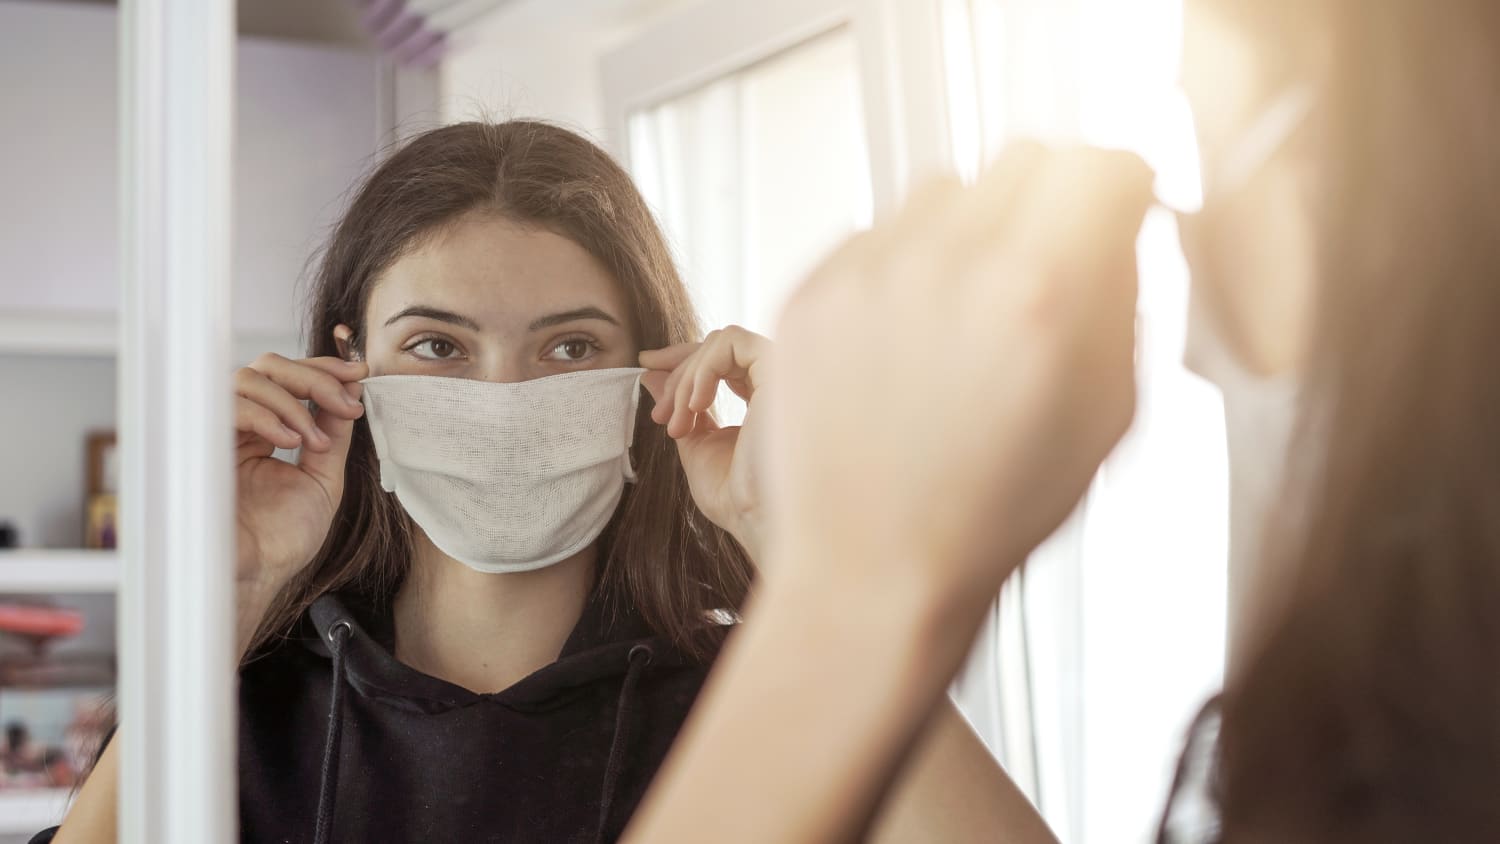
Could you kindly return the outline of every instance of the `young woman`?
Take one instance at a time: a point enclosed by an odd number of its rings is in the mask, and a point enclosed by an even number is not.
[[[1169,811],[1162,842],[1490,842],[1500,840],[1500,481],[1500,381],[1495,340],[1500,319],[1500,107],[1500,7],[1490,0],[1429,3],[1344,0],[1191,0],[1184,77],[1196,113],[1208,194],[1203,214],[1183,225],[1194,287],[1194,360],[1222,386],[1228,415],[1235,542],[1248,531],[1262,549],[1243,578],[1252,615],[1237,635],[1222,702],[1199,721],[1197,753],[1185,756],[1174,807],[1191,798],[1204,825]],[[726,819],[734,841],[846,841],[869,817],[885,780],[907,752],[1004,577],[1066,516],[1133,414],[1134,239],[1150,200],[1151,174],[1130,155],[1030,147],[1012,151],[972,190],[943,185],[913,199],[908,212],[838,253],[801,292],[782,323],[769,408],[768,577],[628,839],[643,842],[684,842],[706,817]],[[813,767],[796,751],[813,738],[837,752]],[[780,705],[791,687],[820,706]],[[1243,483],[1285,466],[1283,483]],[[1268,526],[1252,515],[1282,506]],[[771,705],[747,703],[751,688]]]
[[[575,134],[536,122],[452,125],[418,136],[392,155],[361,186],[326,249],[312,299],[312,357],[295,361],[268,355],[236,373],[239,640],[242,647],[239,771],[242,839],[251,842],[413,841],[595,842],[617,838],[677,732],[749,587],[760,534],[749,437],[717,426],[707,412],[721,379],[749,400],[760,380],[765,339],[732,327],[696,343],[697,322],[661,235],[630,179],[605,153]],[[913,828],[978,840],[1028,808],[950,707],[933,720],[930,761],[912,764],[881,828],[887,840],[904,840]],[[62,844],[113,840],[117,763],[111,742],[55,839]],[[639,405],[639,383],[671,404]],[[302,450],[295,463],[276,458],[276,448]]]

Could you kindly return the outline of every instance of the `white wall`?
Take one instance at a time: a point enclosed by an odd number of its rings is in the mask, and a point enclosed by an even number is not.
[[[38,311],[61,307],[113,310],[118,268],[115,229],[117,194],[115,87],[115,13],[112,7],[61,3],[0,3],[0,137],[4,138],[0,169],[0,297],[9,309]]]
[[[118,286],[117,195],[117,11],[113,6],[12,0],[0,4],[0,134],[5,140],[0,166],[0,319],[114,313]],[[237,334],[261,339],[295,336],[302,320],[299,280],[342,206],[348,189],[368,165],[386,128],[380,125],[376,96],[382,80],[375,53],[365,50],[246,37],[237,45],[233,316]]]
[[[459,34],[441,69],[441,108],[446,121],[487,118],[496,120],[529,117],[547,119],[580,131],[602,143],[606,141],[600,58],[605,51],[644,28],[696,2],[692,0],[571,0],[565,4],[553,0],[514,0]]]

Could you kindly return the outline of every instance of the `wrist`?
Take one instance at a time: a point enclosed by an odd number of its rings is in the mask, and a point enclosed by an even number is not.
[[[266,577],[242,577],[237,580],[236,589],[236,630],[237,652],[242,657],[250,645],[255,633],[274,599],[280,591],[283,583]]]
[[[763,569],[765,561],[765,544],[763,539],[764,535],[759,519],[754,517],[741,517],[732,529],[726,529],[745,551],[758,571]]]
[[[960,659],[998,591],[1000,580],[982,582],[973,576],[973,569],[952,558],[922,556],[920,552],[865,548],[853,544],[787,538],[777,542],[768,554],[766,586],[767,602],[804,603],[808,610],[830,618],[835,625],[858,632],[859,639],[886,647],[913,645],[917,653],[935,655],[953,651]]]

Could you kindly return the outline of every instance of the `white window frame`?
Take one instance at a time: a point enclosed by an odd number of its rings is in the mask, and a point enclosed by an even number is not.
[[[632,165],[628,126],[630,115],[747,68],[827,32],[848,26],[854,34],[858,55],[875,212],[878,217],[896,207],[913,184],[928,175],[951,170],[938,0],[762,0],[753,4],[737,0],[705,0],[603,55],[601,65],[608,146],[628,166]]]
[[[232,0],[125,0],[120,17],[121,309],[119,396],[122,471],[121,528],[118,839],[129,844],[194,844],[237,839],[235,684],[232,505],[233,495],[230,371],[230,221],[234,93],[235,17]]]

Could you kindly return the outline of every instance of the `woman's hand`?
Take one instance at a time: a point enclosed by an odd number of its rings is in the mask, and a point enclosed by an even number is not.
[[[325,539],[343,493],[345,463],[355,421],[363,412],[360,380],[368,375],[368,365],[326,356],[295,361],[269,353],[235,373],[238,583],[242,613],[255,614],[287,581],[310,562]],[[274,449],[300,449],[299,461],[293,464],[273,457]],[[259,623],[259,617],[240,619],[241,639]],[[319,408],[314,413],[303,402],[311,399]]]
[[[641,353],[640,364],[651,370],[641,380],[656,401],[652,416],[675,440],[695,501],[707,517],[735,537],[755,561],[760,562],[762,541],[761,514],[752,450],[756,412],[752,397],[762,381],[770,340],[736,325],[712,332],[700,343],[686,343]],[[733,392],[747,402],[747,412],[742,426],[719,427],[708,412],[717,394],[719,382],[727,384]]]
[[[1079,148],[1056,150],[1030,145],[1009,151],[970,189],[950,180],[918,192],[899,215],[838,250],[794,297],[780,327],[767,406],[767,511],[780,548],[801,558],[797,564],[850,566],[849,577],[884,577],[874,566],[929,567],[924,580],[987,602],[1008,572],[1068,516],[1101,462],[1130,424],[1134,407],[1135,239],[1151,197],[1152,173],[1132,154]]]

